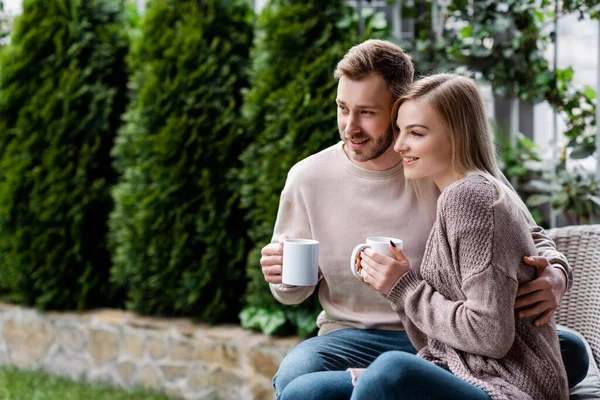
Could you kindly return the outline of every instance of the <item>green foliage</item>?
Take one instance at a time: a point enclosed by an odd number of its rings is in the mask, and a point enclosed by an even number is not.
[[[534,142],[521,133],[518,133],[515,144],[507,143],[497,143],[500,150],[499,159],[500,166],[504,175],[509,181],[518,180],[525,177],[533,171],[540,171],[539,165],[541,158],[538,150]],[[537,166],[532,169],[532,164]]]
[[[293,307],[283,306],[274,299],[260,269],[260,249],[271,240],[280,195],[289,169],[298,161],[335,143],[340,138],[337,132],[335,100],[337,83],[333,77],[335,66],[349,48],[357,42],[357,28],[347,21],[352,18],[351,11],[343,0],[271,0],[259,17],[255,43],[252,53],[251,88],[245,95],[243,109],[247,135],[253,137],[253,143],[242,153],[243,168],[234,172],[241,188],[243,206],[247,211],[247,217],[251,228],[249,232],[254,247],[249,256],[247,269],[250,280],[247,297],[250,306],[263,310],[260,315],[275,315],[275,322],[261,325],[285,327],[281,315],[298,330],[303,331],[293,313],[313,315],[319,309],[316,296],[302,305]],[[257,314],[255,310],[242,314],[243,320],[251,320],[246,316]],[[316,328],[312,319],[312,329]]]
[[[574,159],[580,159],[585,158],[593,154],[596,150],[595,146],[596,108],[596,93],[591,87],[587,86],[581,88],[572,84],[573,74],[573,69],[570,67],[566,69],[556,71],[556,84],[552,90],[546,96],[551,105],[558,111],[565,121],[566,127],[564,134],[568,141],[566,146],[571,149],[569,156]]]
[[[240,313],[240,318],[241,326],[246,329],[255,329],[269,335],[278,334],[276,335],[295,334],[304,337],[309,337],[315,333],[315,321],[320,310],[312,310],[287,308],[283,309],[270,309],[248,306]]]
[[[110,259],[106,246],[107,217],[112,205],[109,189],[117,177],[110,165],[110,151],[126,102],[125,93],[127,77],[124,60],[128,47],[123,21],[123,2],[118,0],[24,0],[22,16],[14,23],[10,43],[1,54],[0,104],[0,279],[11,301],[46,308],[79,309],[120,304],[120,297],[109,286]]]
[[[596,19],[600,18],[600,3],[596,0],[563,0],[562,5],[563,11],[568,12],[575,12],[579,13],[579,18],[582,19],[587,15],[591,17]]]
[[[9,16],[4,12],[4,2],[0,0],[0,46],[6,44],[10,31],[11,20]]]
[[[247,86],[247,67],[252,34],[253,13],[246,0],[155,0],[149,4],[141,23],[141,34],[134,44],[129,62],[133,75],[131,86],[134,95],[125,117],[125,124],[119,133],[114,150],[115,164],[122,177],[113,192],[115,209],[110,218],[110,235],[114,266],[112,279],[127,291],[128,308],[143,313],[163,315],[190,315],[207,322],[237,319],[245,286],[244,264],[246,255],[245,228],[237,206],[239,197],[228,189],[225,175],[228,169],[235,166],[245,140],[238,124],[242,88]]]
[[[538,195],[536,194],[527,194],[532,190],[537,193],[540,190],[544,191],[549,185],[544,181],[541,188],[533,185],[542,181],[545,172],[539,150],[533,141],[521,133],[517,133],[515,143],[510,143],[510,139],[503,135],[497,132],[496,137],[496,142],[499,152],[499,165],[504,175],[513,186],[519,193],[524,200],[528,200]],[[538,208],[530,208],[531,215],[539,225],[546,225],[542,213]]]
[[[357,9],[348,10],[351,12],[345,13],[343,18],[336,23],[337,28],[342,29],[358,29],[360,22],[360,17],[362,16],[366,38],[373,38],[391,40],[390,33],[390,28],[384,12],[375,10],[375,8],[368,7],[363,7],[360,16]],[[365,1],[365,6],[368,4]]]
[[[550,193],[546,194],[538,194],[528,197],[527,204],[531,207],[535,207],[549,202],[552,207],[552,211],[554,215],[566,212],[572,214],[575,218],[574,222],[578,224],[582,223],[589,224],[591,216],[600,216],[600,184],[593,175],[582,168],[577,166],[571,169],[559,168],[556,173],[550,174],[547,178],[550,185]]]
[[[418,8],[411,4],[403,1],[402,14],[403,18],[410,19],[414,22],[414,38],[410,40],[403,40],[401,44],[402,48],[412,57],[415,69],[415,79],[437,73],[446,73],[453,72],[459,65],[446,54],[446,50],[449,45],[443,37],[438,38],[435,30],[440,28],[432,25],[432,9],[433,5],[431,0],[425,0],[420,2]]]
[[[518,95],[523,100],[541,101],[553,82],[549,66],[543,52],[550,39],[548,35],[542,35],[540,27],[548,17],[551,10],[549,0],[505,0],[500,2],[493,0],[476,1],[472,4],[456,0],[448,6],[450,25],[445,31],[447,45],[447,54],[454,62],[465,65],[471,69],[480,72],[484,78],[490,81],[496,93],[503,95]]]

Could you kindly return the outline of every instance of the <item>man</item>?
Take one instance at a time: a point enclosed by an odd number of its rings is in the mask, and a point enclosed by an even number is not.
[[[323,310],[317,320],[319,336],[304,341],[285,358],[273,380],[277,398],[348,398],[352,391],[351,375],[346,368],[365,368],[380,354],[388,350],[415,351],[387,299],[354,277],[349,270],[350,254],[355,245],[372,235],[397,237],[403,240],[405,252],[416,267],[421,263],[427,239],[435,218],[435,207],[439,193],[433,183],[424,182],[417,193],[404,178],[400,155],[393,151],[394,134],[391,128],[391,111],[393,103],[412,82],[414,73],[412,61],[398,46],[386,41],[369,40],[351,49],[336,67],[335,76],[339,81],[337,90],[338,124],[341,142],[301,161],[290,170],[281,198],[273,238],[280,241],[263,247],[261,262],[263,274],[275,298],[283,304],[298,304],[310,296],[316,288],[288,286],[281,282],[282,242],[286,237],[309,238],[320,241],[320,276],[319,297]],[[550,320],[563,294],[572,284],[571,268],[541,228],[537,227],[531,232],[540,256],[530,263],[539,269],[538,278],[520,288],[515,305],[521,318],[538,315],[537,324],[544,324]],[[583,349],[583,344],[565,336],[572,348]],[[583,379],[579,370],[574,380]],[[570,360],[564,360],[568,371]]]

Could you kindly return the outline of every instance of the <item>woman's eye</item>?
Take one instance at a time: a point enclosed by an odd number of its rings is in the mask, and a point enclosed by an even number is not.
[[[413,136],[422,137],[423,135],[415,131],[411,131],[411,133]]]

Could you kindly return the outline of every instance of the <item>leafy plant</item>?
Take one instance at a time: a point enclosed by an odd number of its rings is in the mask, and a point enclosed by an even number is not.
[[[241,326],[245,329],[255,329],[269,335],[277,335],[296,334],[302,337],[308,337],[314,335],[315,331],[315,322],[319,312],[318,310],[311,312],[307,310],[283,309],[269,309],[262,307],[258,307],[248,306],[243,309],[240,315]]]
[[[526,178],[529,173],[542,171],[540,164],[542,160],[538,150],[534,142],[530,139],[521,133],[517,134],[515,144],[505,142],[497,144],[501,150],[499,160],[502,171],[506,178],[510,180]]]
[[[509,142],[507,137],[498,133],[496,136],[497,144],[499,151],[499,165],[504,175],[512,185],[514,189],[518,191],[522,198],[528,198],[532,191],[537,193],[540,189],[531,183],[539,183],[545,172],[542,159],[539,150],[533,141],[521,133],[518,133],[514,144]],[[532,216],[539,225],[544,225],[544,218],[539,209],[531,207],[530,211]]]
[[[600,18],[600,3],[596,0],[562,0],[562,7],[565,12],[575,12],[579,13],[580,19],[585,17],[585,15],[589,15],[592,18],[596,19]]]
[[[541,101],[553,83],[549,65],[544,55],[544,51],[550,40],[550,36],[542,34],[541,26],[551,15],[551,2],[547,0],[506,0],[499,2],[492,0],[477,1],[472,3],[460,0],[453,0],[448,7],[448,19],[446,20],[444,34],[448,46],[447,55],[456,62],[467,66],[472,70],[480,72],[485,79],[489,81],[497,94],[507,96],[519,96],[521,100]]]
[[[550,103],[563,118],[566,124],[566,129],[563,135],[568,139],[567,146],[570,150],[568,156],[573,159],[582,159],[594,154],[596,149],[595,145],[596,109],[596,93],[589,85],[582,88],[577,87],[572,84],[573,74],[573,69],[570,67],[566,69],[556,71],[556,84],[555,89],[548,93],[547,98]]]
[[[576,224],[584,223],[589,225],[591,216],[600,216],[600,185],[592,174],[579,167],[575,167],[573,170],[561,169],[557,173],[550,176],[550,185],[551,194],[540,194],[529,197],[527,204],[532,207],[535,207],[549,202],[555,215],[566,212],[574,215]]]
[[[46,308],[77,309],[121,304],[121,296],[109,284],[110,261],[106,240],[108,214],[113,205],[109,190],[117,175],[110,165],[110,149],[125,106],[127,74],[124,58],[128,50],[128,42],[123,19],[123,2],[118,0],[24,0],[22,14],[14,23],[10,42],[1,53],[0,105],[0,278],[10,301]]]
[[[239,209],[239,196],[229,188],[226,176],[228,169],[237,165],[239,155],[250,137],[239,123],[242,91],[248,84],[248,53],[252,38],[253,13],[246,0],[156,0],[148,4],[128,62],[134,74],[130,86],[134,95],[114,147],[115,165],[122,176],[114,190],[115,208],[110,217],[110,237],[114,265],[112,279],[127,292],[127,307],[138,312],[159,315],[188,315],[206,322],[232,321],[237,319],[246,285],[243,265],[247,255],[246,227]]]
[[[0,0],[0,46],[7,44],[10,33],[11,18],[9,16],[4,10],[4,2]]]
[[[415,7],[407,2],[402,2],[402,14],[403,18],[412,20],[414,28],[414,38],[409,40],[403,39],[400,44],[407,53],[411,55],[415,68],[415,77],[426,76],[434,73],[447,72],[451,72],[460,65],[447,54],[447,48],[450,46],[445,37],[438,38],[436,32],[439,28],[432,25],[432,8],[434,5],[431,0],[424,0],[419,3],[419,7]]]

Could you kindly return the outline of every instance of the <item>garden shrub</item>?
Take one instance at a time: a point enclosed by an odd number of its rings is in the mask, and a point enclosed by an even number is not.
[[[0,60],[0,273],[5,299],[45,309],[82,309],[91,307],[117,305],[121,303],[120,293],[109,286],[110,259],[106,244],[107,218],[112,206],[110,188],[117,176],[110,163],[110,150],[126,104],[127,73],[124,61],[128,47],[122,0],[24,0],[22,15],[17,18],[12,28],[10,42],[2,51]]]
[[[236,320],[246,285],[244,270],[247,243],[245,239],[246,229],[238,207],[238,195],[230,189],[226,179],[227,171],[236,165],[244,144],[243,134],[239,122],[243,88],[247,86],[249,50],[252,41],[253,13],[247,1],[240,0],[157,0],[150,2],[140,24],[140,32],[128,60],[133,76],[131,84],[133,96],[114,148],[115,165],[122,177],[114,190],[115,209],[110,218],[110,238],[114,266],[112,275],[114,282],[127,291],[127,308],[141,313],[172,316],[185,314],[206,322]]]

